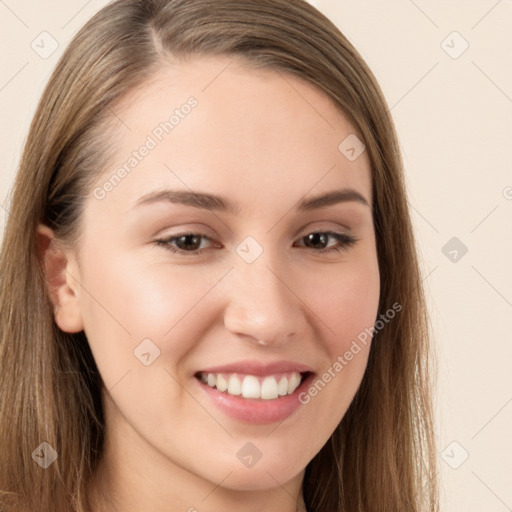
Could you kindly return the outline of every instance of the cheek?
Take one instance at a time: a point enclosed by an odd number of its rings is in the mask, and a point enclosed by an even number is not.
[[[339,286],[330,290],[330,299],[324,306],[329,315],[332,327],[336,334],[336,338],[341,346],[337,348],[344,348],[348,339],[352,340],[366,329],[374,325],[377,314],[380,291],[378,273],[374,272],[354,272],[340,280]]]
[[[304,283],[305,289],[314,290],[309,292],[309,303],[311,308],[317,315],[320,323],[324,326],[326,348],[331,361],[350,348],[351,343],[358,335],[374,325],[377,316],[380,290],[380,276],[376,258],[370,257],[363,260],[356,261],[342,265],[335,265],[332,269],[326,268],[323,274],[316,273],[314,280],[308,276],[308,281]]]
[[[81,299],[86,333],[93,351],[98,355],[99,365],[107,361],[124,359],[124,366],[132,366],[134,359],[133,352],[143,340],[150,339],[162,353],[167,352],[172,354],[171,360],[177,361],[191,348],[194,338],[190,329],[201,329],[201,324],[193,313],[204,306],[203,299],[223,274],[222,268],[215,271],[203,269],[193,266],[167,266],[134,259],[113,250],[102,253],[109,257],[91,253],[82,275],[84,292]]]
[[[324,327],[322,341],[327,356],[326,364],[299,399],[310,411],[316,429],[326,437],[332,432],[343,418],[359,387],[366,369],[371,342],[371,329],[374,325],[378,311],[380,286],[378,265],[356,265],[347,272],[340,272],[322,287],[322,293],[317,293],[314,298],[315,304],[314,309],[319,312]]]

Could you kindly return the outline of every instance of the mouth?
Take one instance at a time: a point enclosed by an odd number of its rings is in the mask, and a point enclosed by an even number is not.
[[[264,425],[283,421],[305,407],[304,402],[299,398],[311,386],[316,374],[311,371],[298,372],[292,371],[267,374],[252,370],[254,374],[223,371],[196,372],[193,379],[197,384],[199,392],[226,416],[243,424]]]
[[[311,367],[297,362],[286,360],[267,362],[246,359],[218,366],[203,368],[195,373],[192,380],[196,383],[199,395],[204,397],[225,415],[239,422],[260,425],[283,421],[290,416],[303,409],[305,404],[301,399],[302,394],[311,386],[316,374]]]
[[[207,386],[223,394],[250,400],[266,401],[279,400],[287,396],[293,395],[303,382],[314,373],[310,371],[300,372],[296,371],[278,372],[266,375],[257,375],[234,372],[208,372],[202,371],[196,373],[194,377]]]

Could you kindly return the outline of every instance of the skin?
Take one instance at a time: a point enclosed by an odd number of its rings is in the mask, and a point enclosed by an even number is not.
[[[103,396],[107,430],[105,453],[89,491],[94,510],[221,512],[295,512],[302,501],[301,486],[305,467],[329,438],[347,410],[367,368],[368,343],[318,395],[279,424],[253,425],[226,416],[200,391],[193,374],[207,367],[248,359],[264,362],[287,360],[310,365],[319,376],[347,351],[360,332],[374,324],[378,308],[379,274],[371,207],[352,200],[301,213],[294,208],[301,199],[346,187],[358,191],[371,205],[371,173],[366,152],[351,162],[338,150],[339,143],[356,130],[325,94],[298,78],[269,70],[257,70],[229,57],[202,57],[164,69],[126,99],[116,112],[122,121],[113,139],[117,156],[97,181],[98,187],[141,146],[154,128],[193,95],[199,103],[122,182],[100,200],[89,194],[84,212],[82,237],[78,247],[47,252],[47,279],[52,285],[56,324],[67,333],[84,330],[105,385]],[[144,194],[162,188],[199,191],[219,195],[239,203],[239,215],[164,202],[132,207]],[[358,238],[354,245],[326,255],[307,243],[306,235],[328,231],[348,233]],[[179,255],[155,244],[155,240],[185,233],[203,233],[200,255]],[[159,348],[161,355],[146,367],[132,353],[147,337]],[[264,252],[249,265],[235,250],[247,236],[252,236]],[[263,454],[252,468],[245,467],[235,454],[249,441]],[[54,234],[42,224],[38,229],[45,248]],[[109,507],[99,495],[108,488],[114,504]],[[322,247],[339,245],[336,239],[329,237]]]

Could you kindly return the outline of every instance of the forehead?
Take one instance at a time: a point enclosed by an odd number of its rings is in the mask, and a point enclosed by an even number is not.
[[[111,195],[133,201],[158,186],[169,186],[222,193],[228,188],[246,202],[256,197],[263,198],[270,203],[283,202],[283,193],[296,201],[311,189],[313,194],[333,187],[348,186],[358,189],[371,199],[371,176],[369,162],[365,151],[356,160],[349,160],[343,150],[343,141],[356,136],[354,128],[346,117],[327,95],[308,82],[288,73],[272,69],[256,69],[243,61],[226,56],[196,58],[164,67],[139,88],[128,95],[116,109],[118,122],[114,161],[102,176],[103,182],[120,168],[125,167],[122,189],[117,186]]]

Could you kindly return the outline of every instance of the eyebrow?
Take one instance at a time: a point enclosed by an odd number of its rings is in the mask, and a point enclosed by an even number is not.
[[[195,191],[177,190],[168,189],[151,192],[143,196],[135,203],[134,207],[162,202],[167,202],[185,205],[212,211],[219,211],[229,213],[235,215],[240,213],[240,209],[239,205],[223,197]],[[336,204],[347,202],[357,202],[369,207],[370,205],[367,199],[360,193],[353,189],[346,188],[335,190],[306,199],[302,199],[296,207],[299,212],[309,211],[326,207]]]

